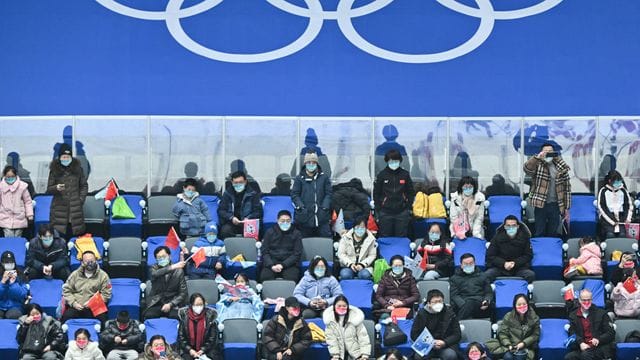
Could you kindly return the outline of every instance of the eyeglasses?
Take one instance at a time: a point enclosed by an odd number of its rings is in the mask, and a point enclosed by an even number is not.
[[[590,302],[593,300],[590,298],[588,299],[580,299],[581,302]]]

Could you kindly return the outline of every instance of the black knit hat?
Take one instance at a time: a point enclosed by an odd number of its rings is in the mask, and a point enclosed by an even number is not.
[[[0,257],[0,262],[3,263],[14,263],[16,262],[14,254],[10,251],[4,251]]]
[[[68,155],[72,156],[72,149],[70,145],[65,143],[63,143],[62,145],[61,143],[58,153],[58,157],[62,156],[63,155]]]
[[[285,307],[289,307],[298,308],[300,307],[300,304],[297,298],[292,296],[285,299]]]

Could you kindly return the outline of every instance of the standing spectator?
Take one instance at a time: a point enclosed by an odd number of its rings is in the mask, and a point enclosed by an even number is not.
[[[253,319],[258,323],[260,322],[263,314],[264,304],[259,295],[249,286],[250,281],[247,275],[243,273],[237,273],[235,276],[235,288],[240,288],[246,295],[239,295],[227,291],[222,294],[216,306],[218,313],[218,322],[222,323],[227,319],[235,319],[240,318],[249,319]]]
[[[2,274],[0,282],[0,318],[7,319],[17,319],[23,315],[22,308],[27,297],[28,291],[24,277],[17,267],[14,254],[10,251],[4,251],[0,258],[2,269]]]
[[[367,222],[368,218],[364,216],[360,216],[355,219],[353,228],[348,231],[344,234],[339,242],[337,256],[341,266],[340,275],[340,279],[352,279],[357,276],[358,279],[363,279],[368,280],[372,279],[373,269],[373,264],[377,256],[377,242],[375,236],[367,228]]]
[[[578,275],[596,275],[598,276],[603,274],[603,270],[601,264],[601,249],[592,237],[584,237],[580,239],[580,247],[579,251],[580,255],[578,258],[573,258],[569,259],[569,266],[576,269]],[[567,277],[568,273],[564,275]]]
[[[557,237],[560,224],[560,216],[567,218],[569,210],[571,206],[571,189],[569,167],[562,158],[559,152],[555,152],[553,145],[549,143],[542,144],[540,153],[528,160],[524,165],[524,170],[526,174],[531,176],[532,180],[528,199],[530,203],[534,208],[535,224],[535,237]]]
[[[516,353],[526,352],[526,358],[529,360],[534,360],[540,337],[540,320],[538,316],[530,306],[528,298],[525,294],[518,294],[514,296],[513,305],[513,309],[504,316],[498,330],[498,338],[489,340],[487,343],[488,348],[492,355],[500,356],[505,360],[514,360]]]
[[[448,235],[442,229],[439,223],[432,223],[429,229],[428,235],[422,242],[417,251],[422,257],[426,267],[426,271],[423,275],[423,280],[435,280],[441,277],[450,277],[453,269],[452,250],[453,246]]]
[[[626,230],[625,225],[631,222],[633,214],[633,201],[626,188],[621,174],[615,170],[610,170],[605,179],[605,183],[598,193],[598,207],[601,233],[603,238],[626,237]]]
[[[256,192],[252,187],[247,187],[247,179],[246,174],[240,171],[235,171],[231,176],[231,183],[232,187],[225,190],[218,209],[218,215],[220,220],[221,228],[220,232],[222,239],[239,235],[243,235],[244,226],[243,221],[249,219],[256,219],[261,220],[263,214],[262,207],[260,200],[260,193]]]
[[[154,256],[156,259],[156,264],[151,267],[151,293],[147,300],[147,307],[144,313],[144,319],[166,317],[178,319],[178,309],[185,304],[187,293],[187,286],[183,270],[185,265],[185,260],[171,265],[170,250],[167,246],[160,246],[154,250]]]
[[[408,228],[411,217],[410,211],[414,198],[414,190],[412,181],[409,172],[399,167],[403,159],[399,151],[394,149],[387,152],[384,158],[387,166],[378,173],[374,185],[374,190],[373,197],[379,228],[378,237],[406,237],[408,232]]]
[[[491,283],[499,276],[513,276],[522,277],[530,283],[535,280],[535,274],[530,268],[531,262],[533,255],[530,240],[531,235],[526,225],[519,222],[517,218],[513,215],[508,215],[505,219],[503,224],[497,229],[496,234],[491,241],[486,254],[486,261],[488,269],[485,273]]]
[[[38,235],[29,241],[29,245],[27,253],[27,257],[25,274],[29,279],[52,278],[58,279],[66,281],[70,273],[67,243],[62,238],[58,237],[56,232],[50,224],[41,224],[38,230]]]
[[[183,193],[177,195],[177,201],[172,210],[175,217],[178,218],[180,225],[180,231],[183,236],[196,236],[200,235],[202,230],[206,224],[212,220],[206,202],[199,197],[199,193],[195,190],[197,185],[194,179],[189,178],[184,181]]]
[[[580,293],[579,299],[580,307],[569,314],[570,327],[569,332],[570,336],[575,335],[575,340],[571,345],[569,353],[565,355],[565,360],[584,360],[607,359],[612,357],[615,352],[615,332],[611,324],[611,320],[606,311],[595,306],[592,301],[592,293],[587,289],[583,289]]]
[[[28,222],[33,220],[34,215],[33,210],[32,200],[28,190],[28,184],[20,179],[17,175],[17,170],[12,166],[6,166],[3,171],[3,180],[0,184],[0,225],[3,229],[4,237],[22,237],[23,229],[28,227]]]
[[[303,312],[303,318],[314,318],[321,317],[324,310],[328,307],[333,305],[337,296],[342,294],[342,289],[337,279],[328,272],[328,265],[326,259],[320,256],[316,256],[311,262],[309,267],[295,288],[293,294],[305,308]]]
[[[413,308],[414,303],[418,301],[420,297],[415,279],[409,269],[404,268],[404,260],[402,256],[398,255],[394,255],[390,262],[391,268],[386,271],[379,282],[375,295],[375,299],[374,308],[377,314],[387,315],[396,308],[403,307]]]
[[[58,360],[62,359],[65,348],[65,337],[59,322],[52,317],[43,312],[42,308],[38,304],[32,303],[25,306],[26,315],[19,317],[19,325],[16,338],[19,345],[19,358],[22,360],[35,360],[39,359],[46,360]]]
[[[342,209],[345,222],[346,221],[352,221],[361,216],[368,216],[371,211],[369,196],[369,194],[364,188],[361,180],[357,178],[353,178],[349,182],[338,184],[333,186],[332,201],[332,210],[338,214]]]
[[[334,305],[324,311],[322,317],[325,324],[325,335],[329,353],[332,360],[348,359],[363,360],[369,359],[369,356],[373,354],[369,336],[364,324],[364,314],[359,308],[349,305],[348,300],[343,295],[339,295],[335,300]]]
[[[101,349],[107,354],[107,360],[135,360],[139,358],[139,353],[142,349],[145,339],[145,333],[140,330],[138,321],[130,318],[129,313],[125,310],[118,312],[116,320],[110,320],[106,323],[105,328],[100,334],[99,344]]]
[[[386,155],[391,151],[397,151],[402,156],[406,158],[408,154],[405,147],[396,141],[399,135],[399,132],[396,126],[392,124],[388,124],[383,127],[382,132],[385,142],[377,146],[375,150],[374,174],[377,174],[384,169],[387,162]],[[404,165],[404,169],[411,173],[410,163],[408,162]]]
[[[303,237],[310,237],[314,236],[327,237],[331,237],[331,232],[329,227],[332,190],[330,178],[322,172],[322,168],[318,164],[318,155],[313,152],[304,155],[304,166],[299,175],[295,177],[291,193],[291,197],[295,207],[295,215],[296,223],[302,233]]]
[[[450,233],[462,241],[469,236],[482,239],[485,237],[483,224],[484,220],[485,204],[485,197],[483,193],[478,190],[477,180],[469,176],[465,176],[459,181],[457,191],[451,194],[450,219]]]
[[[140,357],[140,359],[145,360],[180,360],[180,358],[173,350],[171,346],[167,343],[165,337],[162,335],[158,334],[153,336],[152,336],[149,342],[145,347],[144,352]]]
[[[280,310],[266,325],[263,333],[262,342],[265,349],[265,355],[267,360],[299,360],[304,358],[305,352],[311,344],[312,339],[311,332],[307,323],[300,315],[301,310],[299,301],[294,297],[288,297],[285,301],[285,305]]]
[[[204,236],[199,238],[193,245],[190,251],[194,254],[203,247],[207,258],[197,268],[193,262],[189,262],[187,266],[187,272],[190,279],[214,279],[217,274],[222,272],[227,262],[227,258],[223,241],[217,237],[218,229],[215,222],[208,222],[204,229]]]
[[[443,360],[458,360],[457,348],[461,338],[461,332],[459,323],[454,312],[449,307],[444,304],[444,295],[439,289],[432,289],[427,294],[427,299],[424,308],[419,310],[411,329],[411,338],[414,342],[425,328],[427,328],[435,340],[434,341],[434,347],[431,351],[428,356],[422,357],[414,353],[414,359],[428,359],[432,356],[436,356]]]
[[[214,360],[221,360],[222,357],[219,351],[218,336],[218,330],[216,320],[217,314],[214,309],[206,307],[205,300],[201,293],[195,293],[190,296],[189,302],[189,306],[180,309],[178,313],[179,320],[178,341],[182,354],[183,359],[190,360],[199,360],[201,356],[205,356],[209,359]]]
[[[110,279],[106,272],[99,268],[97,263],[95,254],[90,251],[85,251],[82,255],[82,263],[80,267],[71,274],[63,286],[63,298],[67,305],[66,310],[63,314],[61,320],[62,323],[69,319],[76,318],[98,318],[103,326],[108,318],[106,312],[95,317],[90,309],[86,307],[86,304],[91,297],[99,291],[105,303],[108,303],[112,295],[112,291]]]
[[[262,241],[262,248],[263,266],[260,277],[262,281],[271,280],[281,277],[287,280],[297,281],[299,278],[299,268],[302,251],[302,235],[299,230],[291,227],[291,213],[286,210],[281,210],[277,216],[277,226],[274,226],[267,230]]]
[[[105,360],[105,359],[99,347],[97,342],[91,341],[90,333],[84,328],[79,328],[74,335],[75,340],[70,341],[64,360]]]
[[[58,159],[54,159],[50,164],[50,170],[48,178],[47,193],[53,195],[50,211],[50,222],[60,234],[64,234],[68,237],[83,234],[85,230],[83,206],[88,190],[88,186],[85,174],[79,161],[72,157],[72,151],[70,145],[63,143],[59,148]]]
[[[461,266],[455,270],[454,274],[450,279],[450,287],[452,304],[457,315],[460,320],[470,319],[476,317],[488,317],[486,313],[492,301],[493,295],[491,284],[487,277],[475,263],[475,257],[470,253],[465,253],[460,258]]]

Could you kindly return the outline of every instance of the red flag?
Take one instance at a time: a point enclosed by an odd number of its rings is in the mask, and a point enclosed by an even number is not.
[[[333,210],[332,213],[330,223],[330,225],[336,224],[335,223],[337,219],[337,214],[335,210]]]
[[[197,268],[199,268],[200,264],[205,261],[206,261],[206,256],[205,249],[201,247],[191,256],[192,261],[193,260],[196,267]]]
[[[108,311],[107,307],[100,292],[98,291],[86,302],[85,307],[89,308],[94,316],[97,316],[104,313]]]
[[[627,291],[627,292],[631,294],[637,291],[636,283],[637,279],[635,276],[630,276],[632,277],[629,277],[624,281],[623,286]]]
[[[374,218],[370,212],[370,214],[367,223],[367,229],[372,232],[375,233],[377,233],[378,229],[378,227],[376,223]]]
[[[105,195],[105,200],[107,200],[111,201],[117,197],[118,195],[118,188],[117,188],[113,179],[111,179],[108,184],[107,187]]]
[[[165,241],[165,246],[169,247],[171,249],[175,250],[179,248],[179,246],[180,240],[174,228],[175,227],[171,227]]]

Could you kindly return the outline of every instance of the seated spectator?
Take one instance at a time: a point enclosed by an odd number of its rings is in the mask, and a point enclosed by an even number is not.
[[[503,224],[497,229],[496,234],[491,241],[486,254],[486,264],[488,269],[485,273],[491,283],[499,276],[513,276],[522,277],[530,283],[535,280],[535,274],[530,268],[533,254],[530,242],[531,235],[526,225],[519,222],[517,218],[512,215],[508,215],[505,219]]]
[[[316,318],[321,317],[326,308],[333,305],[337,296],[342,294],[342,289],[339,283],[336,279],[328,270],[328,265],[326,259],[317,255],[311,262],[308,269],[304,274],[302,278],[295,288],[293,294],[304,307],[303,318]]]
[[[516,354],[526,353],[527,360],[534,360],[540,337],[540,320],[535,312],[530,306],[528,298],[525,294],[518,294],[514,296],[513,305],[513,309],[504,316],[498,330],[498,338],[487,341],[487,347],[493,356],[497,356],[507,360],[517,359]]]
[[[286,210],[281,210],[277,216],[277,226],[272,227],[267,230],[264,236],[261,249],[262,253],[263,266],[260,277],[262,281],[271,280],[278,278],[283,278],[287,280],[298,281],[299,277],[299,268],[302,251],[302,235],[299,230],[291,227],[291,213]]]
[[[384,157],[387,166],[378,173],[375,180],[374,187],[373,196],[379,229],[378,234],[379,237],[406,237],[408,233],[408,229],[411,218],[411,210],[414,199],[415,193],[409,171],[399,167],[403,159],[401,153],[396,149],[392,149],[387,152]]]
[[[179,229],[183,236],[196,236],[200,235],[202,230],[207,223],[211,221],[211,217],[206,202],[199,197],[199,194],[196,190],[196,182],[192,179],[186,179],[184,183],[183,193],[177,195],[177,203],[172,207],[172,212],[179,221],[180,225]]]
[[[428,235],[423,240],[417,251],[423,257],[423,262],[426,267],[426,272],[421,276],[425,280],[435,280],[441,277],[447,277],[451,276],[453,268],[452,250],[453,246],[447,233],[442,230],[440,223],[432,223],[429,229]]]
[[[243,221],[249,219],[261,219],[263,215],[262,206],[260,200],[260,193],[256,192],[253,188],[247,186],[247,177],[243,172],[237,171],[231,175],[231,187],[226,189],[222,197],[218,210],[218,214],[221,226],[220,235],[224,239],[238,235],[243,236],[244,226]]]
[[[187,286],[183,270],[185,265],[184,260],[171,265],[170,249],[165,246],[161,246],[155,249],[154,254],[156,260],[156,264],[152,266],[150,279],[151,281],[151,293],[147,300],[147,307],[144,312],[144,318],[147,319],[165,317],[177,319],[178,315],[178,309],[184,305],[187,295]]]
[[[3,229],[4,237],[21,237],[24,229],[28,227],[28,221],[32,221],[34,216],[33,209],[32,200],[28,190],[28,184],[20,179],[17,175],[17,170],[12,166],[6,166],[3,171],[3,181],[0,182],[0,227]]]
[[[570,352],[564,356],[564,360],[597,359],[604,359],[611,358],[615,352],[615,332],[612,326],[610,317],[605,310],[593,305],[592,298],[592,293],[588,289],[584,289],[580,292],[579,299],[580,307],[569,314],[570,327],[569,330],[569,336],[575,335],[575,340],[569,347]]]
[[[227,259],[223,240],[218,238],[218,229],[215,222],[208,222],[203,231],[204,236],[200,237],[193,245],[191,249],[192,254],[196,253],[200,248],[204,248],[206,257],[206,260],[197,267],[195,266],[194,262],[188,262],[187,267],[187,272],[190,279],[214,279],[217,274],[221,273],[227,263]]]
[[[397,348],[390,348],[385,355],[380,357],[379,360],[406,360],[408,359],[404,356],[402,354]]]
[[[635,272],[631,272],[624,280],[618,282],[613,289],[611,295],[611,299],[614,305],[614,312],[618,317],[637,318],[640,316],[640,281],[638,280],[638,276]],[[630,285],[625,286],[626,279],[632,279],[627,281],[629,281]]]
[[[367,222],[368,218],[364,216],[360,216],[355,219],[353,228],[346,232],[341,238],[338,248],[337,256],[341,266],[340,275],[340,279],[353,279],[356,275],[358,279],[364,279],[368,280],[372,279],[373,269],[373,265],[377,256],[377,242],[375,236],[367,228]]]
[[[17,319],[23,315],[22,308],[28,294],[27,282],[22,273],[17,267],[14,254],[10,251],[4,251],[0,257],[2,274],[0,282],[0,319]]]
[[[262,341],[265,356],[267,360],[298,360],[303,359],[306,351],[310,347],[312,339],[311,332],[307,323],[300,315],[301,311],[300,304],[295,297],[288,297],[285,301],[285,305],[280,310],[265,326]]]
[[[145,360],[179,360],[181,359],[177,353],[173,351],[171,345],[167,343],[165,337],[158,334],[151,337],[149,343],[145,345],[144,353],[140,357],[140,359]]]
[[[349,182],[338,184],[333,186],[333,190],[331,206],[332,210],[338,214],[342,209],[344,220],[347,221],[354,221],[357,217],[366,216],[371,212],[369,194],[364,188],[361,180],[357,178],[353,178]]]
[[[465,253],[460,257],[461,266],[455,270],[454,274],[450,279],[451,302],[457,315],[460,320],[470,319],[476,317],[488,317],[487,312],[492,301],[493,295],[491,284],[485,274],[475,264],[475,257],[469,253]]]
[[[330,177],[322,171],[322,169],[318,164],[318,156],[315,152],[311,152],[304,155],[304,166],[299,175],[295,177],[291,193],[291,198],[295,208],[296,225],[302,233],[304,237],[318,236],[323,237],[331,237],[331,233],[329,224],[331,219],[331,214],[330,210],[331,206],[332,192]]]
[[[374,309],[376,314],[382,317],[386,317],[396,308],[413,308],[413,305],[421,298],[418,291],[416,281],[410,270],[404,268],[404,258],[399,255],[394,255],[390,262],[391,268],[386,270],[379,283],[375,295]]]
[[[61,319],[61,324],[72,318],[94,318],[92,311],[86,305],[89,299],[99,291],[105,303],[108,303],[112,295],[112,290],[109,275],[99,267],[97,263],[95,254],[90,251],[85,251],[82,255],[82,263],[80,267],[71,274],[63,286],[63,297],[67,305]],[[94,317],[100,320],[101,324],[105,323],[107,319],[107,312]]]
[[[489,358],[486,351],[485,347],[481,344],[477,342],[471,342],[467,347],[464,360],[488,360]]]
[[[623,252],[621,256],[618,264],[612,272],[611,277],[611,281],[614,286],[625,279],[629,276],[635,271],[636,273],[640,275],[640,267],[637,267],[636,262],[636,255],[631,252]]]
[[[410,337],[414,342],[426,327],[434,338],[434,347],[431,351],[428,356],[422,357],[414,352],[414,359],[429,359],[434,356],[444,360],[458,360],[457,348],[461,338],[461,333],[460,326],[455,314],[450,308],[444,304],[444,295],[440,290],[432,289],[427,294],[427,299],[423,308],[419,310],[412,325]]]
[[[459,239],[463,240],[470,236],[477,238],[484,239],[484,228],[483,224],[484,220],[485,204],[485,197],[483,193],[478,190],[477,180],[469,176],[464,176],[458,184],[457,191],[451,194],[450,205],[450,233]]]
[[[235,276],[235,282],[234,287],[241,289],[242,294],[235,294],[229,291],[225,291],[221,296],[219,301],[216,306],[218,313],[218,322],[222,323],[227,319],[239,318],[252,319],[259,323],[261,320],[264,307],[264,304],[260,297],[249,285],[249,279],[247,275],[243,273],[237,273]]]
[[[580,239],[580,250],[579,248],[580,256],[577,258],[573,258],[569,259],[569,268],[570,272],[565,274],[565,277],[569,277],[566,275],[603,275],[603,270],[601,264],[601,249],[592,237],[584,237]]]
[[[43,312],[42,308],[38,304],[32,303],[25,306],[25,311],[26,315],[20,316],[16,339],[19,346],[19,358],[22,360],[34,360],[38,359],[49,360],[62,360],[66,345],[65,337],[59,322],[52,317]]]
[[[105,360],[105,359],[99,347],[97,342],[91,341],[91,336],[87,329],[83,328],[80,328],[75,331],[74,338],[75,340],[70,341],[64,359],[67,360]]]
[[[329,353],[331,360],[347,359],[366,360],[373,354],[372,347],[368,333],[364,325],[365,314],[357,307],[350,306],[347,299],[343,295],[339,295],[335,300],[334,305],[325,310],[322,317],[325,324],[325,335]]]
[[[598,200],[599,219],[602,238],[626,237],[626,231],[625,224],[631,223],[634,209],[633,201],[626,188],[621,174],[615,170],[610,170],[605,179],[605,183],[599,191],[597,200]]]
[[[271,189],[269,195],[280,196],[291,196],[291,176],[285,173],[280,173],[276,178],[275,187]]]
[[[57,233],[50,224],[41,224],[38,230],[38,235],[29,241],[29,246],[27,252],[27,257],[25,274],[29,279],[52,278],[58,279],[66,281],[70,273],[69,260],[67,253],[68,250],[66,241],[58,236]]]
[[[104,330],[101,331],[99,343],[100,347],[107,354],[107,360],[133,360],[138,359],[139,355],[144,345],[145,339],[145,333],[139,329],[140,324],[137,320],[131,319],[127,311],[123,310],[118,313],[116,319],[107,321]]]
[[[188,306],[179,310],[179,320],[178,341],[183,359],[190,360],[199,360],[201,356],[205,356],[209,359],[214,360],[218,360],[223,359],[219,351],[218,331],[216,319],[217,315],[215,309],[206,307],[205,300],[202,294],[198,293],[193,293],[190,297]]]
[[[485,190],[486,197],[497,195],[519,195],[519,190],[517,186],[509,184],[506,184],[505,178],[501,174],[497,174],[492,177],[492,184],[488,186]],[[530,180],[529,183],[530,186]]]

